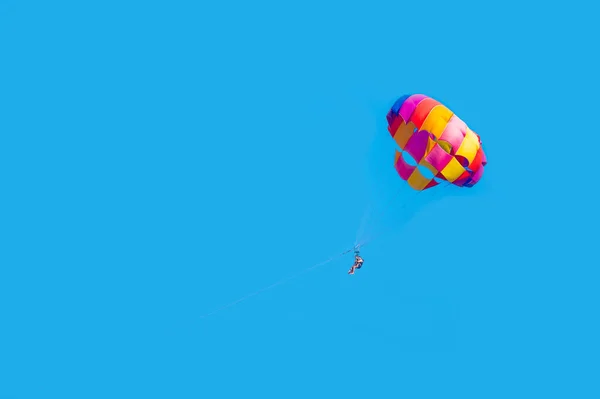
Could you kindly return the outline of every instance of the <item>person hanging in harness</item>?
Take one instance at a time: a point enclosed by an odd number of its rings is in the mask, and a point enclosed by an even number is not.
[[[364,261],[360,255],[359,253],[359,249],[355,249],[355,261],[353,265],[347,273],[351,275],[354,274],[355,269],[360,269],[362,266],[364,262]]]

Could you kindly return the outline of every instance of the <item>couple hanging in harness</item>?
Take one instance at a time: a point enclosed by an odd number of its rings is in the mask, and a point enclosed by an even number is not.
[[[355,248],[354,255],[355,253],[355,261],[354,263],[348,272],[350,275],[354,274],[355,269],[360,269],[362,266],[364,262],[359,253],[359,248]]]

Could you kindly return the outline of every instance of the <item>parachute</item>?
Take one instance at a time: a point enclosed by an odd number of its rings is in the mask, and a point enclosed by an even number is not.
[[[387,115],[388,131],[402,151],[396,149],[395,168],[400,177],[412,188],[417,191],[414,196],[421,195],[422,192],[439,184],[443,181],[461,187],[472,187],[480,181],[487,161],[479,135],[472,130],[455,114],[435,99],[422,94],[414,94],[401,96],[393,105]],[[357,235],[354,247],[339,253],[322,262],[312,265],[289,277],[280,280],[266,287],[244,296],[200,317],[207,317],[246,300],[260,293],[271,289],[314,269],[327,264],[354,251],[356,261],[348,273],[352,274],[363,265],[359,252],[360,248],[372,241],[375,237],[369,237],[365,240],[361,237],[367,221],[366,215],[371,216],[371,211],[363,216]],[[405,153],[415,161],[415,165],[411,165],[404,158]],[[425,170],[430,177],[425,176],[420,169]]]
[[[401,96],[393,105],[387,115],[388,131],[402,151],[395,150],[395,168],[400,177],[407,182],[409,186],[418,191],[429,189],[445,181],[459,187],[473,187],[482,177],[487,161],[479,135],[473,131],[454,113],[435,99],[422,94],[414,94]],[[414,159],[416,165],[412,165],[403,158],[407,154]],[[431,172],[426,176],[420,169]]]

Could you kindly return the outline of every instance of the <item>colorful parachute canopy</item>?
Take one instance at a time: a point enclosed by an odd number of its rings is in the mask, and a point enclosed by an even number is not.
[[[400,177],[404,180],[414,189],[420,191],[436,186],[443,180],[461,187],[473,187],[481,178],[487,161],[482,146],[480,137],[446,107],[432,98],[421,94],[404,95],[396,101],[387,115],[388,130],[402,151],[396,150],[395,167]],[[402,157],[407,152],[415,161],[415,165],[408,164]],[[426,177],[419,169],[419,165],[431,171],[431,177]]]

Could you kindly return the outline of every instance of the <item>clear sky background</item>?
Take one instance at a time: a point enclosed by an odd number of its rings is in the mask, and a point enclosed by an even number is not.
[[[590,1],[551,2],[377,1],[362,2],[55,1],[0,0],[0,398],[261,398],[462,398],[600,398],[599,293],[597,164],[598,110],[598,8]],[[443,102],[481,135],[489,162],[483,180],[472,189],[434,189],[415,196],[393,169],[394,143],[386,129],[385,114],[396,99],[404,93],[425,93]],[[201,316],[351,248],[359,231],[378,237],[363,248],[365,266],[352,277],[345,274],[353,261],[350,253],[205,318]]]

